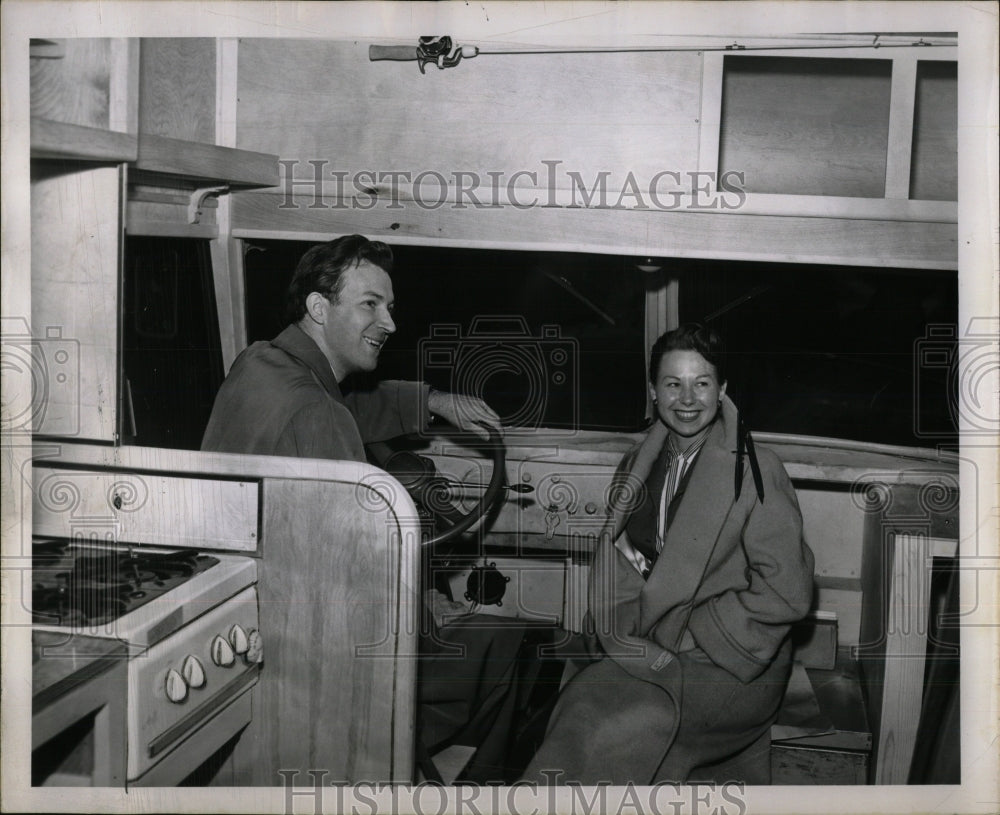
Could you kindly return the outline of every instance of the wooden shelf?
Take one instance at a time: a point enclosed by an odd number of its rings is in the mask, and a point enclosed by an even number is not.
[[[135,135],[98,128],[64,123],[33,116],[30,123],[30,146],[32,158],[108,162],[131,162],[136,160],[138,153],[138,141]]]
[[[182,186],[226,185],[232,188],[273,187],[279,183],[278,156],[274,155],[146,134],[132,134],[32,117],[31,122],[31,158],[36,159],[53,159],[100,162],[121,162],[130,164],[130,178],[137,179],[171,178],[180,182]]]
[[[279,183],[277,155],[249,151],[140,133],[138,139],[138,154],[133,167],[139,171],[227,184],[233,187],[272,187]]]

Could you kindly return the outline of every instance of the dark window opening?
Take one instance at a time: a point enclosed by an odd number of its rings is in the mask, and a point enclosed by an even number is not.
[[[377,376],[386,379],[424,380],[436,388],[482,396],[509,426],[633,431],[644,427],[646,407],[644,313],[646,277],[635,268],[634,258],[576,253],[492,251],[395,245],[393,282],[397,330],[382,351]],[[255,240],[246,253],[247,320],[249,341],[271,339],[281,330],[283,295],[300,256],[313,244]]]
[[[957,315],[957,274],[952,272],[745,262],[677,261],[674,266],[680,279],[680,311],[683,319],[707,321],[723,335],[728,349],[729,392],[754,428],[760,430],[930,448],[958,443],[953,411],[951,364]]]
[[[223,373],[217,312],[207,240],[128,236],[125,247],[123,354],[124,381],[123,440],[128,444],[198,450]]]
[[[755,430],[930,448],[958,443],[953,410],[957,277],[955,272],[708,260],[660,259],[661,273],[645,275],[636,269],[637,257],[625,256],[393,246],[397,332],[382,351],[378,377],[424,380],[439,388],[477,393],[487,399],[511,426],[633,431],[644,428],[647,387],[644,344],[645,292],[668,274],[679,279],[680,319],[708,321],[722,333],[730,352],[729,392]],[[247,320],[251,341],[273,338],[280,330],[284,291],[299,258],[312,243],[256,240],[246,251]]]

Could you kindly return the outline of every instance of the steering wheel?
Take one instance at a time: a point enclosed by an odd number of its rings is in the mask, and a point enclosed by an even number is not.
[[[465,513],[449,500],[452,483],[440,475],[431,459],[408,451],[392,452],[388,446],[382,443],[368,444],[369,449],[381,467],[396,478],[408,492],[417,504],[423,506],[436,518],[442,521],[445,527],[442,531],[422,542],[422,546],[428,548],[453,540],[463,534],[485,516],[505,494],[505,448],[500,434],[494,429],[484,425],[489,435],[488,445],[492,452],[493,468],[491,479],[482,496],[473,508]]]

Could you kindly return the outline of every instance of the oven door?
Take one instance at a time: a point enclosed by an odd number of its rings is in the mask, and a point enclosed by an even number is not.
[[[263,657],[259,631],[256,587],[251,586],[129,660],[128,744],[127,773],[129,785],[176,785],[188,777],[241,731],[251,720],[251,690],[257,681]]]

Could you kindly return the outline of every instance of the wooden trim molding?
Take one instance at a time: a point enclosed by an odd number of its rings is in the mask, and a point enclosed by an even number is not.
[[[552,251],[582,251],[606,254],[633,254],[640,257],[684,257],[950,270],[957,269],[957,224],[918,221],[856,220],[832,217],[763,216],[732,213],[710,217],[698,212],[557,207],[511,208],[483,208],[448,206],[430,208],[378,200],[364,209],[328,201],[312,207],[308,195],[286,207],[284,195],[246,191],[232,194],[233,237],[324,241],[342,234],[361,233],[394,243]]]
[[[905,200],[909,198],[916,92],[917,55],[908,51],[905,56],[893,60],[890,99],[889,122],[885,186],[885,198]],[[955,213],[957,219],[957,202],[955,202]]]

